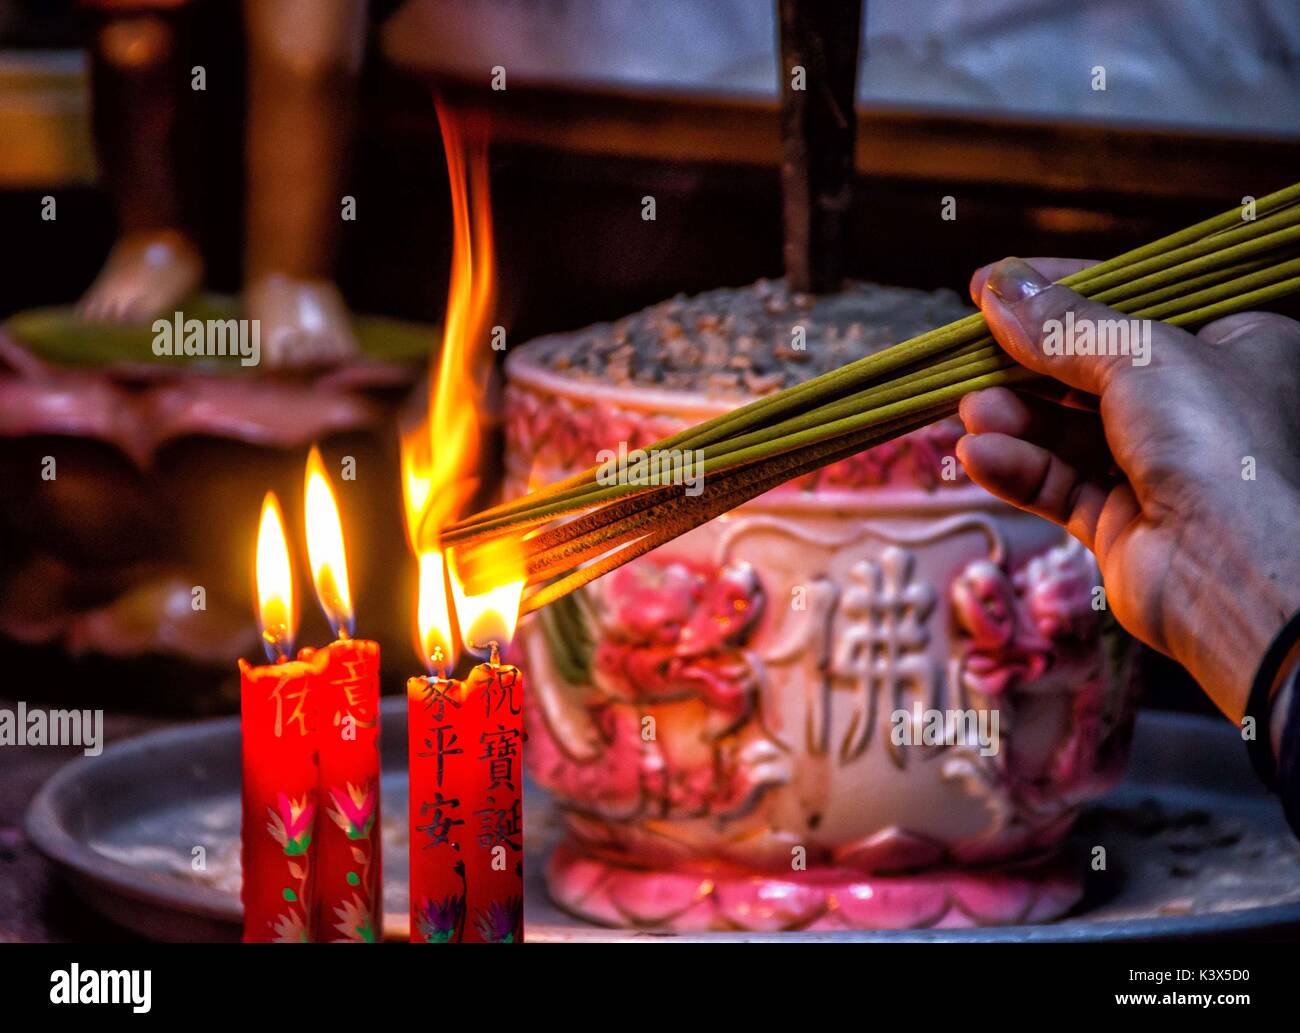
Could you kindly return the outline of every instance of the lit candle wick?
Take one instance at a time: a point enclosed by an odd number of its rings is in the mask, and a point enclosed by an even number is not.
[[[287,652],[284,642],[287,637],[286,630],[282,625],[265,629],[262,633],[264,648],[269,661],[273,663],[281,662],[287,659]]]
[[[490,666],[500,666],[500,654],[498,641],[494,639],[484,643],[479,643],[467,642],[468,648],[472,651],[480,654],[485,645],[489,647],[490,653],[487,663]]]
[[[441,646],[435,646],[434,650],[429,656],[429,666],[432,673],[427,677],[431,685],[436,681],[446,681],[448,676],[447,663],[447,658]]]

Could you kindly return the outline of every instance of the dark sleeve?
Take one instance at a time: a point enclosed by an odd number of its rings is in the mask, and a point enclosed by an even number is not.
[[[1291,692],[1287,713],[1283,717],[1284,724],[1281,737],[1277,773],[1278,794],[1287,820],[1296,836],[1300,838],[1300,664],[1296,664],[1289,676]]]

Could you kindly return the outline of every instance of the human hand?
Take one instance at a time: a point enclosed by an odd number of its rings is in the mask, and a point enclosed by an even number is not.
[[[1131,356],[1048,354],[1043,345],[1052,321],[1072,313],[1076,325],[1129,318],[1051,281],[1090,264],[1064,259],[1007,260],[977,271],[970,288],[998,342],[1016,361],[1060,383],[1042,382],[1052,399],[999,387],[968,395],[959,410],[968,432],[957,444],[957,456],[973,480],[1004,500],[1061,524],[1096,554],[1110,607],[1117,620],[1139,639],[1182,663],[1226,714],[1240,721],[1255,669],[1274,636],[1300,603],[1300,323],[1268,312],[1243,313],[1212,322],[1195,335],[1163,323],[1151,323],[1149,364],[1136,366]]]

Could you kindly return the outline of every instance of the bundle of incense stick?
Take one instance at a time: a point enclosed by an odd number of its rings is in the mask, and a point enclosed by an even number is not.
[[[704,491],[691,497],[661,469],[634,483],[601,484],[596,467],[513,501],[478,513],[442,530],[442,542],[451,550],[467,592],[486,590],[489,564],[484,558],[505,540],[525,558],[529,593],[521,612],[536,610],[645,553],[784,482],[954,414],[961,398],[970,391],[1034,379],[1036,375],[1010,359],[990,336],[983,315],[975,314],[861,359],[799,385],[758,400],[659,441],[646,450],[702,450]],[[1253,220],[1239,207],[1058,281],[1133,318],[1158,319],[1190,330],[1225,315],[1256,308],[1300,288],[1300,183],[1256,201]]]

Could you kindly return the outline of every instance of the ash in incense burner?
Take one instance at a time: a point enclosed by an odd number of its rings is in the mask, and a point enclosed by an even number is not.
[[[745,288],[715,290],[691,297],[681,295],[609,324],[598,324],[569,336],[550,337],[531,346],[531,359],[550,371],[599,383],[708,394],[747,400],[792,386],[915,335],[967,315],[971,311],[949,290],[930,292],[856,282],[833,296],[793,293],[784,280],[761,280]]]

